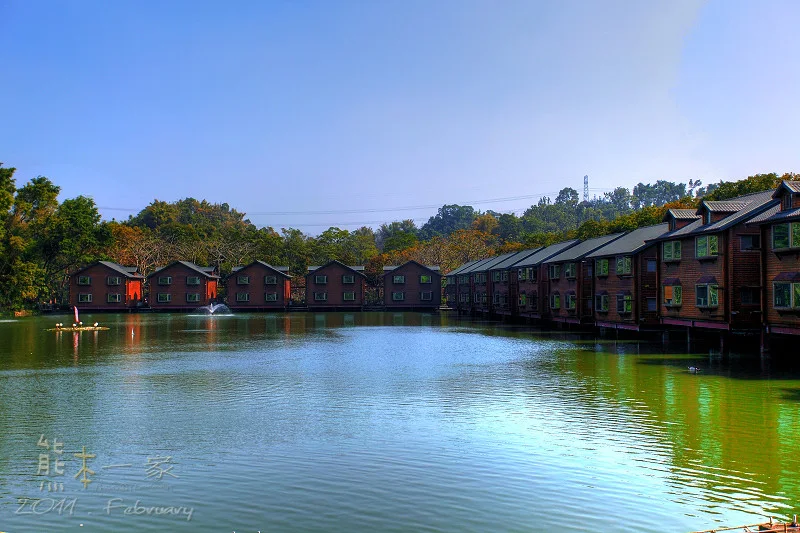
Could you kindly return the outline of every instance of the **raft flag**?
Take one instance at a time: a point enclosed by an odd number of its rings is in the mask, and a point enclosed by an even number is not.
[[[78,324],[79,322],[79,315],[77,307],[78,306],[74,306],[74,314],[75,324]]]

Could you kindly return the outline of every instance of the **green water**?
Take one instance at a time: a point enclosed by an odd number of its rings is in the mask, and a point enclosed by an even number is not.
[[[792,356],[768,360],[742,355],[723,360],[715,355],[669,351],[657,343],[603,340],[536,331],[529,328],[410,313],[245,314],[229,316],[151,315],[86,315],[83,322],[101,321],[110,331],[74,333],[44,331],[56,317],[0,321],[0,531],[15,533],[33,531],[237,531],[390,531],[687,531],[754,522],[767,515],[785,518],[800,510],[800,371]],[[89,471],[81,475],[83,449]]]

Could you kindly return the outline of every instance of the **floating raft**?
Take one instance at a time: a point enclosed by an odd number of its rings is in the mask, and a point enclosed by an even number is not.
[[[68,327],[49,328],[45,331],[61,331],[70,332],[93,331],[105,331],[110,329],[109,327],[99,326],[87,326],[73,327]]]
[[[767,523],[755,524],[733,527],[719,528],[695,532],[694,533],[736,532],[759,533],[793,533],[800,532],[800,526],[796,523],[787,523],[769,522]]]

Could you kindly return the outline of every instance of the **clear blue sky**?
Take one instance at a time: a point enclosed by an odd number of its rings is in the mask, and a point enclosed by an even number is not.
[[[43,174],[62,187],[62,198],[92,195],[106,218],[126,218],[156,198],[169,201],[189,196],[232,205],[258,225],[293,226],[315,234],[332,223],[354,230],[352,223],[428,218],[436,209],[392,212],[390,208],[551,193],[567,185],[582,191],[582,177],[588,173],[593,193],[639,182],[738,179],[757,172],[800,171],[800,3],[795,0],[525,1],[418,0],[346,1],[257,0],[228,2],[182,1],[0,0],[0,161],[18,168],[18,184]],[[256,215],[263,212],[376,209],[374,213],[299,215]],[[519,212],[536,201],[531,199],[474,205],[478,208]]]

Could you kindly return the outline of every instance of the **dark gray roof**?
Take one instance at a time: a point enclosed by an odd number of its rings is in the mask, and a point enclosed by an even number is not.
[[[322,265],[308,266],[308,274],[318,269],[335,263],[339,265],[349,269],[363,276],[364,276],[363,271],[364,273],[365,267],[361,265],[354,266],[346,265],[336,260],[332,260]]]
[[[239,271],[244,268],[251,266],[255,264],[259,264],[280,274],[288,278],[292,276],[288,275],[289,267],[287,266],[274,266],[260,260],[256,260],[249,264],[244,266],[239,266],[233,267],[231,271],[231,275]]]
[[[470,267],[476,263],[481,260],[474,260],[463,264],[450,272],[447,274],[448,276],[461,274],[459,273],[463,270]]]
[[[138,279],[142,279],[145,277],[138,273],[138,269],[136,267],[132,267],[124,266],[114,262],[106,261],[99,261],[99,263],[121,274],[126,277],[131,278]]]
[[[487,272],[494,269],[499,264],[508,259],[518,252],[512,252],[499,255],[494,257],[489,261],[473,269],[473,272]]]
[[[148,277],[152,277],[163,270],[176,264],[180,264],[206,277],[214,279],[220,279],[214,272],[214,267],[205,267],[197,265],[195,263],[187,261],[178,261],[174,261],[174,262],[151,273]]]
[[[580,241],[576,239],[560,242],[541,249],[526,258],[519,261],[510,266],[516,268],[528,267],[538,265],[555,255],[580,242]]]
[[[384,272],[389,272],[394,270],[409,263],[414,263],[418,265],[428,269],[435,272],[439,272],[441,270],[439,266],[429,265],[423,265],[415,260],[410,260],[400,265],[392,265],[384,266],[383,269]]]
[[[775,191],[774,196],[778,196],[777,195],[781,188],[786,188],[790,191],[794,193],[800,193],[800,181],[790,181],[784,180],[781,184]]]
[[[691,208],[673,208],[669,209],[665,215],[665,220],[669,215],[676,219],[695,219],[699,217],[697,214],[697,209]]]
[[[748,225],[766,224],[782,222],[796,219],[800,217],[800,208],[796,208],[784,211],[781,211],[781,206],[777,204],[747,221]]]
[[[467,274],[474,272],[477,270],[481,269],[482,266],[494,260],[497,257],[493,257],[487,258],[477,261],[467,268],[466,268],[459,273],[460,275]]]
[[[704,224],[703,219],[698,219],[684,227],[664,234],[653,240],[666,240],[679,237],[711,233],[722,231],[744,221],[751,219],[757,215],[773,206],[778,201],[772,199],[773,191],[764,191],[732,199],[737,202],[746,201],[745,207],[734,213],[718,221],[711,224]]]
[[[491,267],[492,270],[506,269],[510,267],[516,263],[530,256],[538,251],[542,249],[542,247],[530,249],[514,253],[509,257],[497,264]]]
[[[590,239],[580,242],[574,246],[550,258],[547,263],[555,263],[569,261],[573,261],[581,259],[598,248],[624,235],[624,233],[615,233],[617,234],[606,235]]]
[[[703,204],[712,212],[722,212],[733,213],[746,207],[749,202],[740,200],[726,200],[724,201],[704,201]]]
[[[598,249],[586,256],[588,258],[593,258],[607,256],[614,256],[624,254],[634,254],[650,245],[647,241],[654,239],[668,231],[669,223],[663,223],[661,224],[638,228],[634,230]]]

